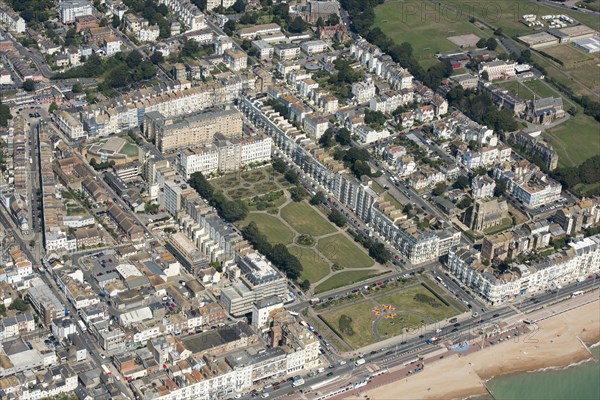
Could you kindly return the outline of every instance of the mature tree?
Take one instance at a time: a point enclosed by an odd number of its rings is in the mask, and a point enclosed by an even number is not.
[[[496,39],[492,37],[489,37],[486,42],[486,46],[488,50],[492,51],[496,49],[498,44],[497,43]]]
[[[289,189],[290,196],[293,201],[298,202],[302,201],[306,196],[307,195],[307,191],[301,186],[296,186],[294,187]]]
[[[368,161],[370,159],[370,155],[367,149],[363,148],[355,147],[353,147],[346,151],[343,158],[344,161],[349,163],[353,163],[358,160],[364,161]]]
[[[76,82],[72,87],[72,93],[78,94],[83,92],[83,87],[81,83],[80,82]]]
[[[180,54],[185,57],[195,57],[196,53],[200,50],[200,47],[197,41],[193,40],[187,40],[182,47],[181,50]]]
[[[112,18],[112,27],[116,29],[117,28],[120,26],[121,22],[121,21],[118,15],[116,14],[114,14]]]
[[[10,108],[4,104],[3,105],[0,97],[0,126],[7,126],[8,124],[8,120],[12,119],[12,114],[11,116]]]
[[[192,188],[196,190],[200,196],[209,201],[213,196],[214,190],[212,186],[204,176],[201,172],[194,172],[191,176],[188,182]]]
[[[20,298],[17,298],[10,304],[9,309],[16,310],[22,312],[26,312],[29,308],[29,304]]]
[[[143,59],[141,53],[136,50],[132,50],[127,56],[125,60],[129,68],[135,68],[140,65]]]
[[[231,7],[231,9],[235,11],[237,13],[241,13],[245,11],[247,3],[243,0],[236,0],[234,4]]]
[[[296,33],[300,33],[304,31],[305,29],[305,23],[303,19],[301,17],[297,16],[288,24],[288,28],[289,32]]]
[[[320,144],[324,147],[328,148],[332,146],[333,144],[333,135],[334,137],[333,130],[329,127],[319,139],[319,144]]]
[[[488,81],[489,79],[489,75],[488,71],[483,71],[481,74],[481,79],[485,81]]]
[[[36,86],[34,81],[30,79],[28,79],[23,82],[23,89],[26,91],[30,92],[34,90],[35,90],[35,86]]]
[[[168,8],[165,4],[159,4],[157,8],[157,12],[161,14],[163,17],[168,15],[167,14],[169,13],[169,9]]]
[[[58,110],[58,104],[57,106],[56,102],[52,102],[49,107],[48,110],[49,113],[53,113],[54,111]]]
[[[160,64],[164,62],[164,58],[161,52],[159,52],[155,51],[150,57],[150,61],[155,64]]]
[[[346,222],[346,217],[336,209],[332,209],[328,216],[329,220],[335,224],[339,227],[341,227],[345,226]]]
[[[327,202],[326,201],[326,197],[325,194],[321,191],[317,191],[310,201],[309,201],[311,205],[316,205]]]
[[[224,25],[223,29],[226,34],[230,36],[232,36],[236,29],[236,24],[234,20],[230,19],[224,24]]]
[[[486,39],[482,38],[476,43],[477,48],[482,48],[486,47]]]
[[[352,164],[351,169],[351,170],[355,176],[359,179],[364,175],[369,176],[371,176],[371,171],[370,167],[368,163],[361,160],[357,160]]]
[[[507,189],[506,184],[504,180],[496,180],[496,185],[494,189],[494,196],[496,197],[503,196]]]
[[[288,167],[287,166],[286,162],[281,158],[278,157],[273,159],[272,165],[275,171],[276,171],[283,174],[284,173],[285,173]]]
[[[112,69],[105,82],[109,87],[114,88],[118,88],[126,86],[130,82],[131,75],[127,69],[121,67],[117,67]]]
[[[284,177],[289,183],[294,184],[298,184],[299,182],[299,175],[295,170],[291,169],[290,169],[285,172]]]
[[[335,134],[335,140],[341,145],[349,145],[352,143],[351,134],[349,130],[345,128],[341,128],[340,130],[339,128]]]
[[[579,167],[579,175],[583,183],[590,184],[600,182],[600,155],[597,155],[584,161]]]
[[[459,176],[453,185],[454,188],[464,189],[468,187],[469,187],[470,183],[468,177],[464,175],[459,175]]]
[[[444,194],[447,188],[446,184],[442,182],[441,182],[437,184],[436,185],[432,191],[433,194],[437,196]]]
[[[240,18],[239,22],[242,24],[256,24],[258,20],[259,14],[256,12],[245,12]]]
[[[235,200],[231,201],[226,199],[222,193],[213,194],[212,203],[218,211],[220,216],[227,221],[233,223],[245,219],[248,213],[248,208],[245,202],[241,200]]]
[[[472,200],[468,197],[466,196],[456,203],[456,206],[461,209],[465,209],[471,206],[472,204]]]
[[[271,8],[274,16],[277,16],[284,20],[288,18],[289,12],[289,5],[286,3],[279,3]]]
[[[310,281],[307,279],[306,279],[300,283],[300,288],[305,292],[309,290],[311,285]]]
[[[381,264],[384,264],[390,260],[391,256],[390,252],[388,251],[382,243],[377,242],[369,247],[369,255],[375,260]]]

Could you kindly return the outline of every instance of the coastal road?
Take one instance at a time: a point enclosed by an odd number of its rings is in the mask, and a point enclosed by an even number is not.
[[[458,343],[480,337],[480,329],[485,327],[502,326],[504,320],[518,321],[529,318],[526,314],[535,312],[531,315],[544,315],[545,310],[553,304],[560,303],[550,308],[558,311],[570,308],[567,302],[562,302],[571,298],[574,291],[588,291],[599,286],[600,278],[593,277],[582,282],[568,285],[556,291],[552,291],[528,298],[520,303],[508,305],[482,313],[476,318],[472,318],[461,323],[457,326],[446,321],[440,323],[439,327],[440,331],[418,332],[420,336],[407,339],[401,344],[396,346],[378,350],[362,356],[366,360],[366,364],[374,364],[382,368],[390,368],[404,363],[414,358],[441,349],[436,345],[425,344],[425,340],[433,336],[438,336],[442,342]],[[326,372],[333,372],[333,377],[346,377],[319,390],[320,393],[328,393],[325,389],[332,390],[340,387],[340,381],[358,381],[369,372],[363,367],[355,368],[353,363],[350,361],[342,365],[335,365]],[[313,386],[332,378],[324,374],[320,374],[316,376],[304,378],[306,384],[294,389],[288,381],[278,389],[270,392],[270,398],[275,398],[287,396],[301,389],[306,391]],[[583,295],[579,301],[574,299],[568,303],[582,303],[599,298],[600,293],[597,291]],[[249,394],[242,398],[251,398]]]

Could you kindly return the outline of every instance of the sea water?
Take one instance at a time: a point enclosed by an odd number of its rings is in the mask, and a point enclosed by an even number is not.
[[[487,382],[488,388],[491,392],[493,397],[486,396],[478,397],[478,400],[491,399],[502,400],[600,400],[600,346],[594,346],[591,350],[594,360],[559,369],[547,369],[538,371],[514,374],[494,378]]]

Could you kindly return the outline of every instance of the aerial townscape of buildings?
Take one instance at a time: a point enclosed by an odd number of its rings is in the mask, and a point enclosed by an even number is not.
[[[562,97],[523,98],[505,87],[505,81],[533,81],[545,78],[539,69],[522,61],[501,59],[491,49],[460,50],[435,54],[449,72],[437,85],[430,84],[400,61],[350,28],[348,14],[337,1],[260,2],[236,0],[52,1],[52,19],[44,22],[31,15],[32,0],[0,2],[0,167],[0,399],[45,399],[63,394],[83,399],[222,399],[289,394],[301,389],[315,391],[347,373],[358,380],[335,390],[357,389],[388,368],[376,366],[379,348],[351,343],[352,319],[342,313],[333,323],[325,316],[345,304],[405,285],[422,287],[454,311],[461,323],[504,306],[573,285],[592,288],[600,271],[600,197],[577,195],[565,185],[558,153],[543,132],[571,118]],[[521,22],[540,31],[517,39],[533,50],[569,43],[593,53],[598,33],[564,15],[546,16],[524,15]],[[513,129],[500,129],[457,101],[457,92],[485,97],[485,106],[511,120]],[[413,353],[425,336],[401,328],[381,342],[403,332],[393,355]],[[368,371],[360,368],[372,356]],[[36,11],[48,15],[50,5]],[[341,241],[325,246],[332,237]]]

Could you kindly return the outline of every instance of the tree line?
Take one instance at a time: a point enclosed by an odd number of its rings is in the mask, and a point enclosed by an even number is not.
[[[374,8],[378,5],[383,3],[385,0],[340,0],[341,5],[347,10],[351,20],[353,29],[366,39],[371,43],[377,45],[383,51],[392,57],[392,59],[410,72],[415,78],[434,90],[440,85],[442,80],[452,74],[452,67],[449,62],[442,62],[438,61],[426,70],[421,66],[413,54],[413,49],[410,43],[405,42],[397,44],[383,33],[380,28],[372,28],[375,18]]]
[[[302,271],[302,266],[297,257],[291,254],[286,246],[280,243],[273,245],[269,243],[265,235],[261,233],[254,221],[241,229],[243,238],[249,241],[257,251],[266,256],[269,261],[279,269],[286,274],[289,279],[296,280],[299,278]]]
[[[54,79],[91,78],[96,78],[104,76],[104,81],[97,87],[101,91],[105,91],[125,87],[133,83],[150,79],[156,76],[157,69],[150,60],[144,60],[142,55],[136,50],[127,53],[118,52],[114,56],[103,59],[97,54],[93,54],[85,61],[83,65],[55,75]]]
[[[458,86],[451,89],[447,96],[448,101],[450,105],[463,111],[468,117],[477,122],[488,126],[496,131],[505,132],[513,131],[517,129],[518,125],[514,118],[513,110],[507,109],[498,110],[487,93],[476,93],[468,89]]]
[[[221,192],[216,192],[212,186],[201,172],[194,172],[187,183],[196,190],[198,194],[209,202],[217,211],[220,217],[231,223],[245,219],[248,213],[248,208],[245,202],[241,200],[230,200]]]
[[[577,167],[565,167],[559,168],[551,172],[550,176],[558,181],[567,189],[571,189],[579,183],[587,184],[591,184],[600,182],[600,155],[597,155],[586,160]],[[593,193],[589,193],[589,195],[596,195],[600,194],[600,188],[597,188]]]

